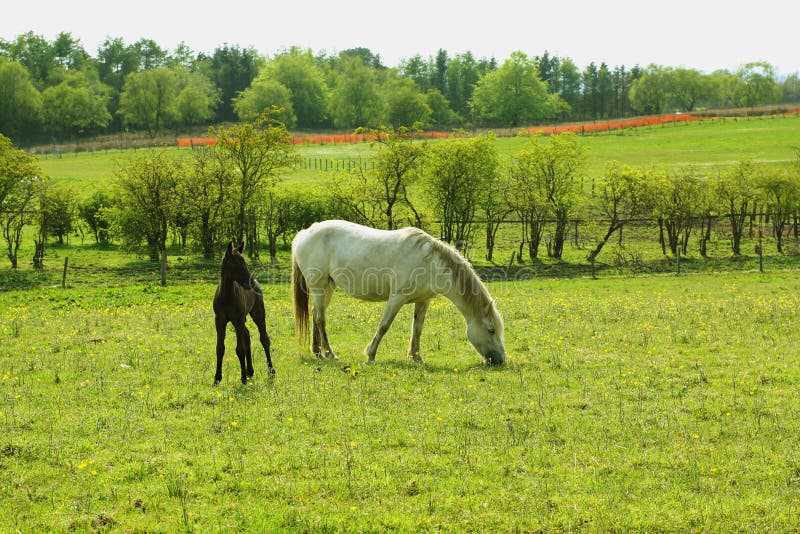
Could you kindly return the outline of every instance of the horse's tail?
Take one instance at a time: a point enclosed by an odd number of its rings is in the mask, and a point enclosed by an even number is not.
[[[308,341],[309,330],[308,326],[309,318],[309,292],[307,282],[294,257],[292,259],[292,282],[295,320],[295,336],[300,344],[306,344]]]

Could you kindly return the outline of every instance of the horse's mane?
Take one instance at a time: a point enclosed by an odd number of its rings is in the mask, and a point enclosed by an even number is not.
[[[425,244],[429,244],[431,249],[453,274],[454,282],[458,291],[464,298],[465,304],[476,311],[486,308],[492,301],[491,297],[483,283],[471,265],[454,247],[443,241],[435,238],[418,228],[410,227],[405,229],[409,238],[417,247],[421,247]]]

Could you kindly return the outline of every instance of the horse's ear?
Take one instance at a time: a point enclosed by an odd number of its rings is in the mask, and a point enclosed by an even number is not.
[[[229,242],[228,246],[227,247],[227,254],[232,254],[233,250],[233,242]]]
[[[492,310],[492,307],[497,305],[497,299],[496,298],[486,305],[485,312],[488,316]]]
[[[242,240],[236,250],[241,254],[244,250],[244,243]]]

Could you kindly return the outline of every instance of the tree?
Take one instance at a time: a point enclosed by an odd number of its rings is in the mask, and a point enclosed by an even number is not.
[[[410,128],[417,124],[424,128],[430,124],[431,109],[427,103],[425,96],[421,94],[412,81],[404,78],[398,78],[390,81],[384,86],[385,95],[383,99],[385,108],[384,117],[385,123],[395,128]]]
[[[7,255],[12,268],[16,269],[18,264],[18,253],[21,242],[23,229],[32,219],[32,210],[36,185],[42,175],[41,170],[36,159],[13,145],[9,138],[0,133],[0,224],[7,247]]]
[[[735,87],[733,96],[735,104],[739,107],[752,107],[777,102],[780,98],[780,89],[776,81],[775,69],[768,62],[752,62],[744,65],[736,74],[739,82]]]
[[[285,52],[277,55],[267,63],[257,79],[276,81],[285,87],[290,91],[292,108],[297,120],[297,125],[301,128],[312,128],[327,124],[328,100],[324,76],[317,66],[310,50],[302,50],[295,46]]]
[[[555,220],[555,229],[552,246],[548,251],[553,258],[561,258],[566,237],[566,226],[576,207],[578,199],[580,174],[586,163],[586,148],[580,144],[574,134],[560,134],[544,138],[538,135],[532,136],[530,145],[517,153],[517,159],[521,161],[524,169],[531,173],[533,181],[538,187],[551,215]]]
[[[257,121],[236,124],[229,127],[211,127],[210,134],[218,139],[217,147],[215,153],[223,166],[235,169],[234,198],[237,213],[233,236],[236,242],[245,241],[245,234],[248,229],[246,223],[246,213],[252,206],[259,193],[275,184],[278,178],[276,173],[281,169],[289,167],[294,163],[296,157],[291,135],[284,124],[273,118],[280,113],[280,109],[273,109],[268,113],[262,114]],[[252,239],[247,239],[251,256],[257,256],[257,243]],[[251,224],[250,232],[256,232]]]
[[[766,203],[768,218],[772,225],[773,235],[776,240],[777,251],[783,254],[783,235],[786,229],[791,223],[792,216],[796,214],[797,207],[800,203],[800,177],[797,173],[796,165],[784,167],[774,166],[765,169],[758,182],[758,186],[763,193]]]
[[[668,82],[664,67],[650,64],[641,76],[632,83],[630,91],[630,99],[633,109],[642,114],[658,114],[662,113],[666,106],[668,98]]]
[[[117,184],[120,190],[120,200],[118,221],[122,235],[128,245],[137,248],[144,242],[152,261],[162,260],[162,266],[166,260],[166,244],[169,233],[169,223],[178,180],[183,173],[180,163],[162,152],[137,156],[116,171]]]
[[[234,109],[240,120],[249,121],[255,120],[263,113],[275,107],[283,110],[277,118],[289,128],[293,128],[298,122],[292,106],[292,94],[290,90],[278,81],[260,77],[255,80],[251,86],[234,99]]]
[[[635,220],[647,216],[652,211],[655,200],[650,185],[653,177],[646,170],[635,168],[614,161],[607,163],[604,175],[599,181],[595,200],[597,209],[600,215],[610,222],[605,233],[587,257],[588,261],[593,263],[614,232],[622,232],[623,228]]]
[[[708,77],[695,69],[677,68],[668,71],[668,75],[671,99],[681,111],[688,112],[693,111],[699,102],[706,101],[710,99],[713,93],[711,84]]]
[[[673,255],[677,255],[680,247],[680,253],[686,254],[688,249],[688,243],[693,227],[694,220],[700,210],[699,204],[702,197],[702,183],[698,177],[695,169],[688,167],[673,173],[658,177],[653,180],[657,187],[656,191],[657,199],[655,209],[659,224],[662,252],[666,254],[667,245]]]
[[[731,244],[733,254],[738,256],[741,252],[741,242],[744,232],[745,221],[754,209],[758,196],[756,185],[757,167],[753,162],[744,160],[740,162],[727,171],[716,178],[713,185],[717,197],[720,203],[720,212],[729,219],[731,234]]]
[[[373,70],[366,66],[360,58],[352,58],[343,62],[341,72],[336,78],[335,85],[331,95],[330,112],[335,126],[339,128],[376,127],[382,108],[382,102]]]
[[[28,73],[21,64],[0,58],[0,134],[18,140],[31,138],[38,118],[41,112],[41,95],[31,81]]]
[[[62,139],[74,135],[80,135],[100,130],[106,127],[111,120],[111,116],[107,108],[109,98],[107,90],[97,81],[92,82],[83,72],[70,73],[60,84],[48,88],[42,93],[43,107],[43,116],[45,128],[57,138]]]
[[[111,222],[106,215],[118,204],[118,199],[103,191],[95,191],[89,198],[79,203],[77,208],[79,216],[86,225],[91,231],[97,244],[106,245],[110,242],[110,232]]]
[[[242,49],[237,46],[230,46],[226,44],[222,47],[215,49],[211,57],[199,57],[199,68],[215,85],[220,90],[220,104],[216,111],[216,118],[217,122],[233,121],[235,117],[233,107],[234,98],[241,92],[251,85],[257,74],[262,62],[255,50],[251,48]]]
[[[211,120],[219,101],[218,91],[204,74],[197,72],[192,72],[187,74],[185,81],[176,98],[175,107],[177,116],[182,124],[192,126],[206,123]]]
[[[177,190],[177,199],[184,207],[189,216],[191,223],[189,229],[191,236],[200,247],[205,258],[210,259],[214,258],[222,237],[231,225],[230,213],[225,211],[231,207],[228,200],[231,196],[234,177],[231,171],[215,153],[216,147],[192,152],[192,156],[185,168],[186,172],[178,177]]]
[[[524,153],[518,153],[506,168],[507,178],[507,184],[503,191],[506,203],[519,219],[521,223],[522,235],[518,257],[522,261],[522,250],[525,244],[528,243],[528,255],[531,260],[536,259],[547,216],[547,205],[543,190],[533,170],[529,168],[530,162]]]
[[[498,155],[493,136],[489,135],[465,139],[456,139],[431,146],[425,170],[425,187],[435,212],[441,223],[441,236],[443,240],[464,247],[472,235],[472,226],[481,203],[481,198],[495,178],[498,168]]]
[[[406,128],[395,130],[383,128],[363,131],[375,139],[374,143],[378,146],[373,170],[360,169],[335,186],[334,195],[346,208],[364,222],[377,226],[383,226],[390,230],[398,228],[402,217],[407,215],[413,225],[421,226],[421,217],[409,196],[409,189],[418,179],[421,165],[425,154],[425,146],[413,140],[413,131]]]
[[[463,123],[463,118],[451,109],[450,104],[441,92],[435,89],[431,89],[426,95],[426,102],[430,110],[430,126],[441,129],[459,126]]]
[[[479,68],[477,62],[470,52],[463,53],[465,54],[458,55],[448,61],[447,72],[447,81],[446,88],[443,92],[451,104],[453,110],[457,113],[464,119],[470,117],[470,102],[472,98],[475,86],[480,78]]]
[[[546,85],[539,79],[535,61],[521,52],[513,52],[500,68],[487,74],[478,82],[473,95],[473,109],[482,120],[492,124],[500,124],[515,127],[537,120],[553,116],[553,111],[548,98]]]
[[[163,126],[174,117],[177,94],[177,80],[174,72],[164,67],[160,67],[155,69],[133,73],[129,75],[125,82],[124,88],[120,98],[120,106],[119,113],[123,116],[125,124],[144,128],[151,137],[155,138]]]
[[[51,44],[43,37],[30,31],[25,34],[19,36],[9,44],[8,58],[20,63],[26,70],[40,91],[44,88],[51,72],[60,65],[56,62],[55,52]]]

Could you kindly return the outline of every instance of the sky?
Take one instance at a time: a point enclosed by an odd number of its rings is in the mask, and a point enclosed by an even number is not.
[[[106,37],[122,37],[126,45],[147,37],[171,52],[182,41],[194,51],[209,53],[224,44],[252,47],[267,58],[293,46],[333,55],[345,49],[364,47],[379,55],[384,65],[397,68],[404,59],[418,54],[427,59],[443,48],[450,57],[469,51],[477,58],[495,58],[500,64],[516,50],[536,57],[544,52],[570,59],[581,69],[591,63],[630,67],[653,65],[694,68],[708,73],[720,69],[734,70],[748,62],[767,61],[782,75],[800,72],[800,3],[795,0],[722,1],[674,0],[654,2],[647,0],[482,0],[439,1],[435,0],[371,1],[351,0],[237,0],[137,0],[118,3],[105,0],[11,0],[0,7],[0,38],[10,40],[29,31],[53,41],[60,31],[71,33],[93,57]]]

